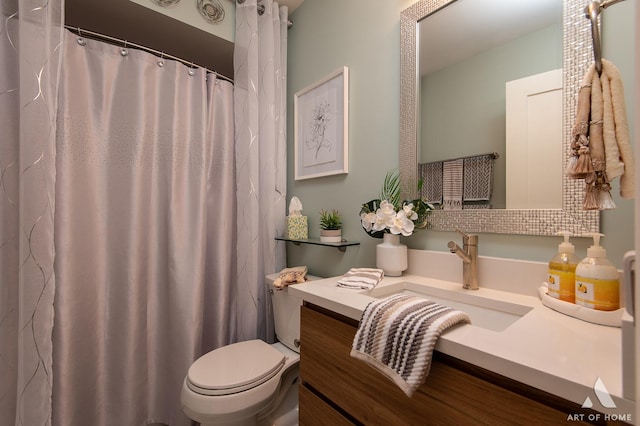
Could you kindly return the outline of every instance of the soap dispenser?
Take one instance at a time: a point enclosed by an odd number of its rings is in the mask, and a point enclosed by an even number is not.
[[[585,235],[593,237],[594,243],[587,251],[587,257],[582,260],[578,265],[576,269],[575,296],[575,301],[578,305],[597,310],[610,311],[619,309],[619,274],[616,268],[606,257],[606,250],[599,243],[600,237],[605,235],[598,233],[590,233]]]
[[[569,238],[572,234],[567,231],[562,231],[555,234],[564,236],[564,242],[560,243],[556,255],[550,260],[548,268],[548,295],[566,302],[575,303],[575,274],[576,268],[580,260],[575,254],[575,246],[569,242]]]

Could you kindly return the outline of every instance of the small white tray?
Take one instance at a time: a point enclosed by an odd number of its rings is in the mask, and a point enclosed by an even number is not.
[[[556,311],[579,319],[585,321],[601,325],[616,327],[621,327],[621,323],[624,307],[614,311],[601,311],[588,308],[554,298],[548,295],[548,284],[545,282],[538,290],[539,297],[544,305]]]

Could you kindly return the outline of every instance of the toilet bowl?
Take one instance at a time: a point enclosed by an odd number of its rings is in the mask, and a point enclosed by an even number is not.
[[[219,348],[200,357],[192,364],[184,381],[181,394],[182,409],[188,417],[204,426],[223,425],[268,425],[287,426],[298,425],[297,384],[299,369],[299,320],[301,300],[289,295],[287,289],[273,290],[272,284],[278,274],[268,275],[265,283],[269,288],[272,298],[275,331],[278,342],[270,344],[260,340],[253,340],[235,343]]]

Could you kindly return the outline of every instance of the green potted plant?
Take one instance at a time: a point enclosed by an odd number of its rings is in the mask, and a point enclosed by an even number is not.
[[[320,211],[320,227],[321,231],[320,240],[323,242],[339,242],[342,240],[341,231],[342,224],[341,220],[341,216],[338,210],[334,209],[328,211],[324,209]]]

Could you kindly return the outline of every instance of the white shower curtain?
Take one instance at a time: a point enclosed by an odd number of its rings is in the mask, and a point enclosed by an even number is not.
[[[273,339],[273,332],[268,313],[268,295],[265,291],[264,275],[281,270],[285,265],[285,253],[284,242],[275,242],[275,237],[284,233],[284,219],[286,211],[286,100],[287,28],[288,16],[287,9],[270,0],[263,0],[264,14],[258,15],[256,0],[237,1],[236,12],[236,33],[234,57],[236,145],[238,220],[238,331],[240,340],[256,338]]]
[[[52,368],[51,338],[53,323],[53,301],[55,289],[53,224],[54,220],[56,103],[61,47],[64,0],[0,0],[0,425],[49,425],[51,416]]]
[[[198,69],[194,70],[174,61],[163,60],[140,50],[126,49],[87,39],[83,47],[72,33],[67,33],[59,99],[55,230],[57,290],[55,297],[53,413],[54,425],[139,425],[161,422],[172,426],[191,423],[181,411],[180,390],[189,365],[202,353],[235,340],[235,201],[233,133],[233,86]]]

